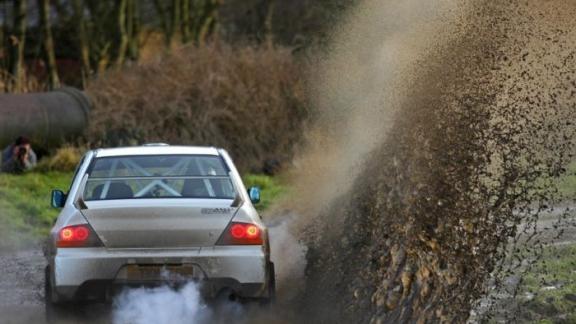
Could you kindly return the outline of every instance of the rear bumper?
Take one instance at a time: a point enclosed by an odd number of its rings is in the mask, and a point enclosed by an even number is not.
[[[84,282],[81,286],[60,286],[55,292],[57,298],[54,302],[88,302],[92,301],[103,302],[112,302],[114,297],[127,288],[151,288],[158,287],[168,284],[165,282],[149,282],[151,281],[137,283],[133,282],[122,282],[111,280],[92,280]],[[198,286],[203,297],[209,299],[217,296],[219,292],[224,291],[232,293],[241,299],[246,300],[269,298],[268,294],[264,292],[267,288],[267,285],[262,283],[249,283],[241,284],[237,280],[230,278],[214,278],[200,281]],[[185,283],[182,282],[169,284],[176,289],[183,287]]]
[[[224,246],[217,247],[177,250],[160,250],[122,249],[108,250],[104,248],[77,248],[59,249],[57,254],[50,261],[52,272],[52,285],[54,292],[53,298],[59,301],[101,299],[109,296],[111,291],[116,291],[118,287],[129,286],[144,286],[161,284],[163,281],[153,282],[142,282],[126,281],[117,277],[124,266],[141,264],[152,265],[178,264],[193,265],[195,269],[193,279],[202,283],[201,287],[204,294],[210,297],[217,293],[222,289],[230,289],[241,298],[263,298],[268,296],[268,259],[261,246]]]

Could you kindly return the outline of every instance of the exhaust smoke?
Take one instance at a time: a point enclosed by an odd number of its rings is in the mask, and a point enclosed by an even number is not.
[[[112,314],[113,324],[195,324],[243,322],[247,310],[240,303],[230,300],[205,301],[201,294],[201,283],[190,282],[181,287],[164,286],[152,288],[138,288],[125,290],[114,301]]]
[[[146,324],[169,323],[195,324],[208,323],[212,315],[212,311],[206,306],[201,297],[199,288],[197,284],[190,282],[180,289],[176,289],[166,286],[155,288],[141,288],[128,290],[122,293],[114,302],[113,323],[118,324]]]

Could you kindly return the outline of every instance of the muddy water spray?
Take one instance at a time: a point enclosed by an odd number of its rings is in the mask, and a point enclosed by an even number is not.
[[[307,286],[302,305],[308,308],[307,315],[323,321],[374,322],[440,321],[461,322],[468,318],[471,304],[484,293],[486,279],[499,265],[505,244],[518,237],[518,224],[532,221],[545,206],[556,199],[551,179],[558,176],[573,156],[575,136],[572,120],[576,120],[575,29],[576,4],[558,0],[545,2],[437,1],[412,0],[408,1],[366,1],[353,13],[336,38],[332,56],[327,59],[318,89],[319,103],[325,116],[314,135],[321,144],[312,148],[313,153],[301,159],[303,212],[298,224],[316,235],[309,242]]]
[[[466,6],[450,0],[432,2],[413,0],[403,1],[368,1],[351,11],[342,27],[337,29],[335,39],[328,55],[320,58],[319,67],[311,81],[315,95],[315,105],[319,111],[316,126],[308,135],[310,147],[296,162],[295,183],[301,195],[308,198],[301,200],[299,212],[309,219],[316,215],[336,198],[347,192],[361,170],[366,155],[380,145],[392,125],[395,113],[411,95],[413,85],[423,72],[419,63],[447,46],[464,31],[463,25],[458,24],[467,10]]]
[[[317,216],[332,204],[336,203],[349,192],[355,180],[361,172],[366,155],[380,145],[392,125],[395,112],[400,109],[409,95],[411,86],[419,76],[418,63],[432,53],[437,53],[465,30],[458,23],[467,10],[466,6],[445,0],[433,4],[420,1],[411,0],[399,2],[388,1],[384,2],[369,1],[352,11],[341,28],[337,29],[337,36],[331,48],[331,54],[319,58],[319,68],[312,71],[313,76],[310,83],[314,88],[316,108],[318,112],[315,126],[307,135],[309,146],[304,154],[297,158],[291,174],[296,193],[294,197],[272,207],[272,211],[267,213],[276,223],[281,223],[281,240],[272,235],[272,254],[278,267],[280,299],[304,288],[294,283],[303,281],[306,262],[301,254],[308,251],[304,241],[320,236],[311,229],[331,234],[326,228],[312,227]],[[330,225],[336,225],[337,214],[333,214],[334,218],[325,220]],[[282,248],[282,238],[288,238],[289,250]],[[288,218],[283,210],[290,210]],[[389,13],[382,18],[381,12]],[[291,287],[287,292],[283,287]]]

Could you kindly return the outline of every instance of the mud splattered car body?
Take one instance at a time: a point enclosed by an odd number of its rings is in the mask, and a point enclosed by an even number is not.
[[[259,199],[259,191],[253,187],[248,193],[231,159],[224,150],[214,148],[152,145],[136,147],[94,150],[87,153],[79,164],[68,194],[55,190],[52,194],[52,206],[63,208],[50,234],[45,250],[47,260],[46,277],[47,305],[51,307],[77,301],[108,300],[117,290],[127,286],[140,286],[191,281],[200,281],[205,296],[214,297],[223,294],[241,299],[270,300],[274,294],[274,268],[271,262],[267,230],[253,206]]]

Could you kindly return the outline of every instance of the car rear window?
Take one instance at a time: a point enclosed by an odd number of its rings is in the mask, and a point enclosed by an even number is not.
[[[234,199],[235,191],[229,176],[229,171],[222,159],[218,156],[190,155],[156,155],[152,156],[126,156],[97,158],[91,166],[83,198],[88,201],[95,200],[154,198],[195,198]]]

